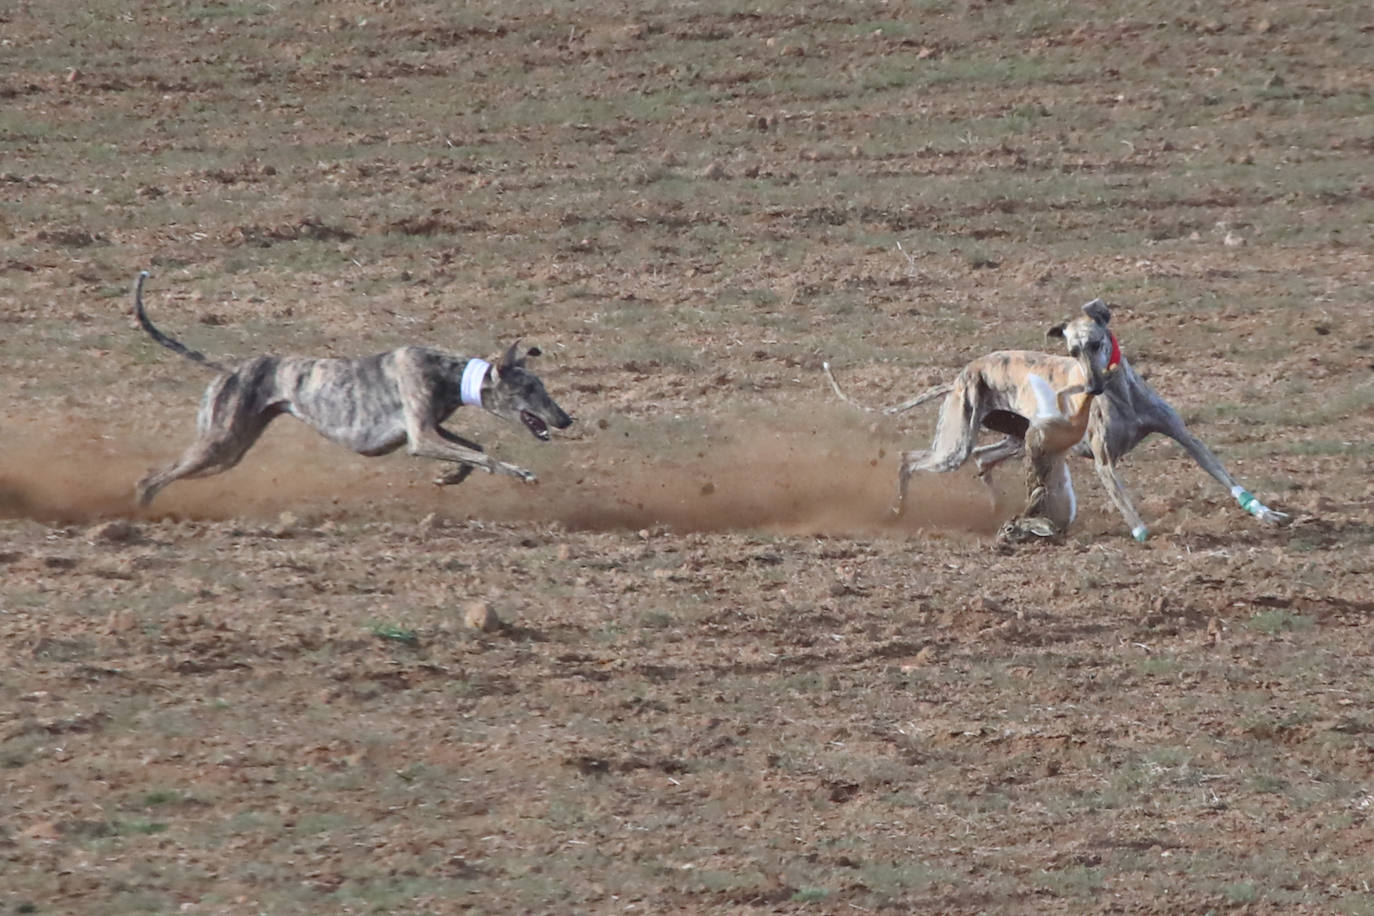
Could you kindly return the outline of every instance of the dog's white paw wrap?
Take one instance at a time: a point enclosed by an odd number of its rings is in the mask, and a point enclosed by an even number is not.
[[[1277,523],[1287,518],[1286,514],[1269,508],[1241,486],[1237,485],[1231,488],[1231,494],[1243,510],[1260,520],[1267,523]]]
[[[1132,528],[1132,536],[1136,541],[1141,543],[1145,542],[1148,536],[1148,530],[1143,524]]]
[[[491,365],[485,360],[475,358],[469,360],[464,369],[460,385],[461,404],[468,406],[482,406],[481,392],[483,384]]]

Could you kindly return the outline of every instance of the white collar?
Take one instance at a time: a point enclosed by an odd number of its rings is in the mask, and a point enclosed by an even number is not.
[[[468,361],[463,372],[460,388],[461,404],[482,407],[482,387],[491,365],[485,360],[475,358]]]

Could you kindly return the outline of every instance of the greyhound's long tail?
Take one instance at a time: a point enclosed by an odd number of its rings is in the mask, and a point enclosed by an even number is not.
[[[136,318],[143,329],[156,341],[165,347],[195,362],[219,372],[227,373],[231,370],[226,366],[207,357],[203,353],[187,347],[178,341],[161,332],[147,317],[143,302],[142,293],[144,281],[151,276],[147,270],[141,270],[137,276],[134,293],[135,297],[134,309]]]
[[[938,385],[904,402],[884,407],[874,407],[858,403],[852,399],[841,390],[832,373],[828,362],[823,362],[823,370],[834,393],[845,402],[864,411],[893,415],[909,410],[949,394],[955,386],[951,383]]]

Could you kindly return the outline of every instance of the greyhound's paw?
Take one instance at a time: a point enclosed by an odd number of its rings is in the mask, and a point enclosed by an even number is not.
[[[1287,514],[1267,507],[1252,494],[1238,485],[1232,488],[1232,494],[1242,509],[1265,524],[1277,525],[1282,523],[1289,518]]]
[[[537,483],[538,479],[535,473],[527,469],[512,466],[511,471],[512,475],[517,477],[526,483]]]

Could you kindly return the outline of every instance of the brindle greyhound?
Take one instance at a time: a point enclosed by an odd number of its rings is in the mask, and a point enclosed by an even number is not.
[[[1073,385],[1075,371],[1086,377],[1086,391],[1097,396],[1091,406],[1086,437],[1073,448],[1075,454],[1093,457],[1100,480],[1137,541],[1144,541],[1149,533],[1129,498],[1115,463],[1152,433],[1161,433],[1177,441],[1200,467],[1225,486],[1243,509],[1267,524],[1281,523],[1288,515],[1269,508],[1236,482],[1202,441],[1190,432],[1177,412],[1134,372],[1108,327],[1112,313],[1100,298],[1083,305],[1084,316],[1052,326],[1046,335],[1063,340],[1070,356],[1054,356],[1032,351],[998,351],[971,361],[951,384],[939,385],[905,402],[881,410],[887,414],[899,413],[945,395],[931,449],[903,453],[895,512],[901,513],[910,477],[918,470],[951,472],[973,457],[983,479],[1000,462],[1021,455],[1036,400],[1027,378],[1037,374],[1058,391]],[[1004,434],[1003,440],[974,448],[980,426]],[[854,404],[837,386],[826,363],[825,370],[837,395]]]
[[[135,316],[142,327],[156,342],[220,374],[204,392],[197,420],[198,436],[176,462],[141,479],[135,487],[139,505],[147,506],[161,489],[177,479],[209,476],[234,467],[276,416],[288,412],[327,438],[365,456],[382,456],[405,445],[411,455],[458,464],[435,480],[436,485],[457,485],[476,468],[535,482],[535,473],[486,455],[480,445],[448,431],[440,424],[462,405],[479,406],[509,422],[521,421],[538,440],[550,439],[549,426],[566,429],[574,420],[551,399],[539,378],[525,368],[525,357],[540,355],[534,347],[521,357],[513,343],[497,364],[412,345],[373,356],[351,359],[257,356],[229,366],[214,361],[159,331],[146,316],[141,291],[149,273],[141,270],[135,285]]]

